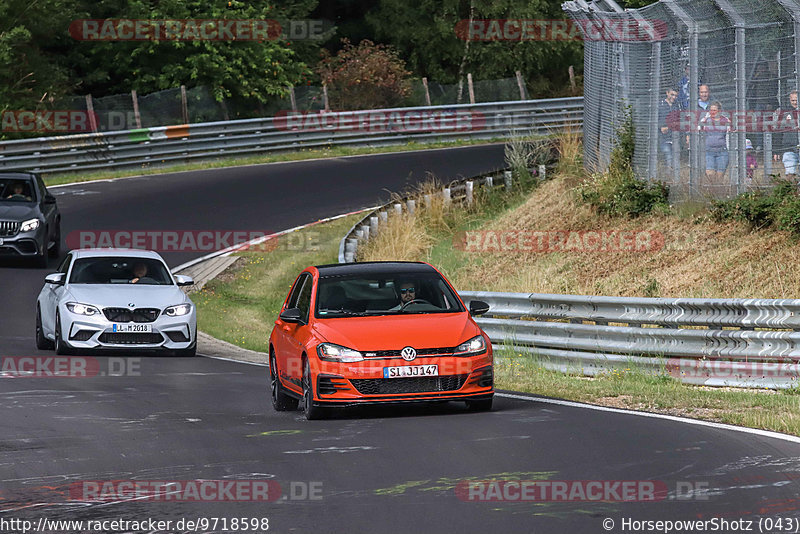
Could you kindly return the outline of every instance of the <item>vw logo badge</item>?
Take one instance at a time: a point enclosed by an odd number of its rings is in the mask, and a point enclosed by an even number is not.
[[[407,361],[411,361],[415,359],[417,355],[416,350],[412,347],[408,346],[401,349],[401,355],[403,359]]]

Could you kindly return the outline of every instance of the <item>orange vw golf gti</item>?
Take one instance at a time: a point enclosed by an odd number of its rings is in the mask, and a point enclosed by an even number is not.
[[[471,301],[468,310],[448,281],[431,264],[411,262],[371,262],[317,266],[305,269],[294,282],[270,337],[270,381],[273,407],[279,411],[296,409],[300,399],[306,418],[313,419],[324,417],[328,408],[374,403],[398,403],[463,400],[472,410],[491,410],[493,395],[493,361],[490,341],[471,316],[488,312],[489,306],[485,302]]]

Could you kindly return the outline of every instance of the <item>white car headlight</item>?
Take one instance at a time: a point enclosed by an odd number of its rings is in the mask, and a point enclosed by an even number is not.
[[[479,335],[459,345],[455,350],[454,355],[459,356],[463,356],[476,354],[480,354],[486,350],[486,344],[482,335]]]
[[[317,346],[317,351],[320,358],[325,361],[346,362],[354,362],[361,361],[364,359],[362,354],[358,351],[345,347],[329,343],[322,343]]]
[[[174,317],[186,315],[190,313],[192,309],[191,304],[184,304],[176,305],[168,307],[164,310],[164,314],[170,317]]]
[[[81,315],[92,316],[100,314],[99,309],[94,306],[89,305],[80,303],[70,302],[66,303],[66,307],[70,312]]]
[[[21,224],[20,231],[22,232],[26,232],[35,230],[39,227],[41,223],[39,219],[32,219],[25,221]]]

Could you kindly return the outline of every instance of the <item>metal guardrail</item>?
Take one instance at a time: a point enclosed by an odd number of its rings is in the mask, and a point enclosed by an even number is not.
[[[490,312],[476,319],[497,348],[535,356],[543,367],[564,372],[576,372],[591,376],[616,370],[623,371],[634,367],[647,372],[670,375],[686,383],[713,386],[786,388],[799,386],[800,371],[800,300],[663,298],[637,298],[567,295],[475,292],[459,292],[464,301],[481,300],[490,304]]]
[[[316,127],[306,125],[298,127],[284,117],[217,122],[102,133],[58,136],[0,142],[0,171],[32,171],[46,173],[60,173],[152,167],[207,159],[332,146],[382,146],[405,143],[409,141],[434,142],[461,139],[489,139],[507,136],[513,132],[547,135],[583,126],[583,98],[575,98],[500,102],[480,104],[403,108],[307,115],[303,117],[336,118],[337,123],[361,124],[364,129],[342,126]],[[422,117],[451,117],[442,121],[424,121]],[[464,120],[458,124],[453,117],[460,117]]]

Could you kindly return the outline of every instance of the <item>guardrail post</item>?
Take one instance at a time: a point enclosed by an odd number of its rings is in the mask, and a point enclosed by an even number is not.
[[[382,225],[388,222],[388,213],[385,211],[380,211],[378,215],[379,217],[379,221]]]
[[[365,240],[369,240],[370,238],[370,225],[362,225],[361,227],[363,239]]]
[[[377,235],[379,220],[378,221],[378,216],[371,216],[369,220],[370,221],[369,225],[370,233],[371,236]]]
[[[402,215],[402,204],[398,203],[395,203],[393,206],[395,214],[396,215]]]
[[[511,191],[512,187],[512,172],[510,171],[504,171],[504,180],[505,190],[507,191]]]
[[[465,181],[465,185],[466,203],[470,206],[473,202],[473,189],[474,185],[473,181]]]
[[[348,238],[345,244],[345,252],[350,252],[354,254],[356,253],[358,243],[358,239],[352,238]]]
[[[409,214],[414,215],[415,211],[416,204],[415,200],[411,199],[408,199],[406,203]]]
[[[540,181],[541,180],[545,180],[546,176],[546,165],[542,164],[541,163],[538,167],[538,172]]]
[[[493,187],[493,177],[491,176],[487,176],[485,179],[485,185],[490,188]]]
[[[425,194],[424,197],[424,202],[426,210],[431,208],[432,199],[430,194]]]
[[[443,189],[443,199],[445,206],[449,206],[451,201],[451,188],[447,187]]]

